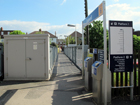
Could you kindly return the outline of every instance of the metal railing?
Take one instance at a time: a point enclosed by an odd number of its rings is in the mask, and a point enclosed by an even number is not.
[[[82,61],[82,46],[75,46],[73,47],[65,47],[64,50],[65,55],[77,66],[81,71],[83,66]],[[87,53],[88,45],[85,45],[84,50],[84,60],[87,56]]]
[[[4,79],[4,58],[3,45],[4,44],[0,43],[0,81]]]
[[[57,52],[57,47],[51,46],[50,47],[50,69],[52,69],[54,65],[57,58],[58,50]]]

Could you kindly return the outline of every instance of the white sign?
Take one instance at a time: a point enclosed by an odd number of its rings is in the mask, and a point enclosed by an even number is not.
[[[109,63],[109,67],[112,72],[132,72],[133,70],[133,34],[132,29],[133,31],[132,25],[132,21],[109,21],[109,44],[110,42],[109,46],[110,52]]]
[[[33,42],[33,50],[37,50],[37,42]]]
[[[110,33],[111,37],[110,35],[111,52],[109,53],[114,54],[131,54],[133,53],[132,46],[133,46],[132,41],[132,27],[110,27]]]
[[[23,37],[23,39],[28,39],[28,37]]]
[[[111,21],[109,22],[110,28],[109,27],[110,33],[110,37],[109,35],[110,39],[110,54],[133,54],[133,38],[132,29],[133,31],[132,26],[132,22],[130,21]]]

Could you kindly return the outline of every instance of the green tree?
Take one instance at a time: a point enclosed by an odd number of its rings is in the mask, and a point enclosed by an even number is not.
[[[25,33],[19,30],[14,30],[16,31],[10,32],[10,35],[25,35]]]
[[[58,49],[58,45],[54,42],[53,42],[49,45],[57,47]]]
[[[66,39],[66,45],[68,45],[68,43],[71,44],[75,44],[75,37],[68,36]]]
[[[104,42],[103,33],[104,29],[103,28],[103,21],[99,21],[101,20],[97,21],[93,21],[91,26],[91,23],[89,26],[89,39],[90,43],[89,47],[92,48],[96,48],[103,49],[104,44],[103,40]],[[107,38],[108,36],[108,29],[107,31]],[[86,38],[85,39],[86,41]]]
[[[140,50],[140,36],[134,35],[133,36],[133,50],[137,51]]]
[[[104,44],[103,31],[104,30],[103,27],[103,21],[99,21],[101,20],[97,21],[93,21],[91,26],[91,23],[89,26],[89,37],[90,43],[89,47],[92,48],[96,48],[103,49]],[[140,36],[134,35],[133,36],[133,50],[137,50],[136,51],[140,50]],[[109,53],[109,34],[107,29],[107,50]],[[86,41],[86,36],[85,39]],[[85,30],[86,32],[86,29]]]

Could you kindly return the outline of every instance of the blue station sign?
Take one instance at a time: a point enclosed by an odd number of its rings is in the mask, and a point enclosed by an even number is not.
[[[104,0],[103,3],[102,3],[89,15],[83,22],[83,29],[85,27],[93,21],[99,17],[103,14],[103,8]]]

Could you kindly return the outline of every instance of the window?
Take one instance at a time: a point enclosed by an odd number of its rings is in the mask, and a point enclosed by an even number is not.
[[[10,32],[6,33],[9,35],[10,35]]]
[[[3,32],[1,32],[1,35],[3,35]]]

